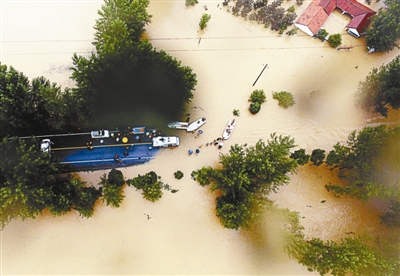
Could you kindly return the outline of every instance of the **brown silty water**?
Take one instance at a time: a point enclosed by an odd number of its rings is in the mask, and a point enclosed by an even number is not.
[[[194,7],[185,7],[184,2],[151,1],[148,11],[154,16],[145,34],[158,50],[164,50],[195,71],[198,81],[193,102],[186,108],[192,119],[206,117],[207,121],[198,137],[191,133],[176,131],[182,143],[178,148],[161,150],[156,159],[145,165],[123,169],[124,176],[128,179],[152,170],[161,175],[164,182],[179,190],[176,194],[167,193],[156,203],[147,202],[133,188],[124,188],[126,197],[121,207],[114,209],[99,203],[93,218],[81,219],[75,212],[55,219],[47,213],[34,220],[13,221],[1,233],[3,274],[39,274],[106,275],[127,274],[213,274],[314,275],[281,252],[277,243],[274,224],[269,221],[264,234],[259,240],[241,232],[223,229],[215,215],[215,196],[189,178],[191,172],[204,166],[217,166],[219,153],[227,153],[234,143],[253,145],[260,139],[266,140],[272,132],[294,137],[297,145],[309,151],[318,147],[329,151],[336,142],[344,142],[351,131],[379,123],[398,125],[400,112],[391,112],[388,120],[354,108],[353,96],[358,84],[372,68],[391,61],[400,51],[367,55],[363,40],[350,37],[343,31],[347,19],[338,13],[326,23],[328,32],[343,34],[344,44],[354,46],[351,51],[338,51],[300,32],[292,37],[277,34],[254,23],[231,15],[217,1],[202,1]],[[92,49],[93,27],[101,2],[36,2],[30,3],[4,2],[3,6],[2,31],[2,63],[13,66],[31,78],[42,75],[64,86],[73,86],[69,78],[72,53],[88,54]],[[281,207],[300,212],[306,236],[337,240],[352,234],[381,233],[377,207],[371,203],[365,205],[354,199],[336,198],[325,190],[324,184],[341,182],[334,173],[320,168],[306,166],[299,168],[288,184],[270,197]],[[233,109],[240,109],[236,129],[221,150],[204,144],[220,136],[228,120],[232,118]],[[248,98],[253,89],[264,89],[268,101],[263,104],[260,113],[254,116],[248,112]],[[289,91],[295,96],[296,104],[288,109],[282,109],[272,97],[271,91]],[[104,171],[80,173],[87,182],[96,185]],[[199,31],[198,24],[202,13],[212,14],[205,31]],[[185,177],[181,180],[174,180],[173,172],[183,170]],[[201,147],[201,153],[189,156],[187,150]],[[252,85],[265,65],[269,64],[255,86]],[[296,10],[299,15],[306,8],[306,3]]]

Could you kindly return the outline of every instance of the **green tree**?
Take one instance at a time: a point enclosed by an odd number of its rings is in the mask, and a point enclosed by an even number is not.
[[[366,127],[357,134],[355,131],[350,134],[347,141],[347,145],[337,143],[329,153],[325,163],[333,169],[338,169],[338,175],[346,180],[346,187],[335,185],[327,185],[328,190],[332,190],[338,195],[342,195],[347,194],[362,200],[366,200],[376,196],[385,200],[399,197],[398,188],[398,175],[400,175],[400,161],[398,157],[400,154],[400,127],[388,128],[384,125],[374,127]]]
[[[298,150],[297,150],[292,153],[291,152],[290,158],[292,158],[296,160],[299,165],[304,165],[308,163],[310,159],[311,156],[308,154],[307,154],[305,149],[300,149]]]
[[[399,48],[396,42],[400,39],[400,5],[399,1],[395,0],[384,0],[386,7],[379,10],[378,14],[375,15],[372,20],[372,26],[368,31],[367,29],[366,40],[367,46],[374,49],[377,52],[389,52],[395,48]]]
[[[199,2],[196,0],[186,0],[185,3],[186,6],[190,6],[189,5],[193,6]]]
[[[182,171],[179,170],[174,173],[174,177],[177,179],[181,179],[184,175]]]
[[[294,105],[295,103],[294,97],[291,93],[284,91],[280,91],[282,92],[273,92],[273,98],[277,100],[278,100],[280,106],[287,108]]]
[[[165,184],[161,181],[161,177],[157,175],[154,171],[150,171],[144,175],[139,175],[136,177],[127,181],[128,186],[133,186],[138,190],[142,190],[143,199],[144,198],[152,202],[154,202],[160,199],[162,199],[161,198],[163,194],[162,190]]]
[[[13,219],[20,218],[24,220],[30,218],[34,218],[38,215],[46,208],[54,215],[61,215],[66,213],[73,209],[77,210],[83,217],[91,217],[94,211],[93,207],[100,194],[97,190],[92,187],[86,187],[86,183],[82,181],[76,176],[68,174],[63,174],[49,158],[50,157],[39,150],[39,146],[34,140],[26,142],[16,138],[10,139],[4,138],[0,143],[0,154],[7,158],[0,158],[0,199],[1,207],[0,211],[1,227],[3,228]]]
[[[196,77],[191,68],[187,66],[182,66],[180,62],[163,51],[158,51],[146,40],[140,40],[146,26],[150,21],[151,16],[146,11],[149,0],[139,0],[135,1],[127,0],[106,1],[99,13],[100,17],[96,22],[95,44],[97,51],[86,58],[75,54],[73,58],[72,77],[76,82],[78,88],[74,91],[90,125],[101,125],[132,124],[131,117],[144,122],[149,118],[143,114],[151,113],[156,114],[167,121],[182,114],[184,104],[190,102],[194,95],[192,93],[197,82]],[[106,109],[112,110],[112,114],[102,112]]]
[[[396,110],[400,108],[400,54],[389,63],[378,68],[373,68],[364,80],[360,82],[355,97],[357,106],[367,110],[372,110],[376,113],[379,113],[387,118],[388,114],[388,108],[389,106]]]
[[[207,27],[207,24],[211,18],[211,15],[203,13],[201,18],[199,24],[200,29],[202,30]]]
[[[261,104],[257,102],[253,103],[251,103],[249,107],[249,111],[253,114],[257,114],[260,110],[261,108]]]
[[[319,149],[314,149],[312,152],[310,160],[313,164],[314,165],[318,167],[318,166],[322,165],[325,158],[325,150]]]
[[[319,30],[315,36],[321,40],[321,41],[325,41],[327,36],[330,34],[323,28]]]
[[[100,184],[104,188],[102,189],[103,197],[103,202],[105,202],[107,206],[111,205],[111,207],[119,208],[125,196],[123,194],[123,186],[125,182],[122,172],[113,168],[109,173],[108,176],[105,173],[100,179]]]
[[[216,169],[209,167],[203,167],[202,169],[192,172],[192,177],[202,185],[210,185],[211,191],[219,191],[222,195],[217,200],[217,214],[220,218],[223,226],[231,229],[248,228],[259,214],[261,209],[267,202],[265,198],[269,194],[278,190],[279,186],[287,184],[289,180],[287,173],[293,173],[297,163],[294,159],[289,158],[290,150],[294,145],[294,140],[288,136],[276,136],[276,134],[271,134],[271,140],[268,140],[267,144],[261,140],[257,142],[255,146],[250,147],[235,145],[230,148],[229,154],[224,155],[220,155],[220,163],[223,169]]]
[[[377,247],[368,244],[368,237],[358,237],[354,238],[347,238],[343,239],[339,242],[331,241],[323,241],[317,237],[307,241],[300,241],[296,249],[291,252],[290,256],[296,258],[299,263],[307,267],[309,271],[316,271],[322,275],[330,274],[336,276],[343,276],[348,274],[357,275],[396,275],[395,271],[398,264],[398,260],[385,257]]]
[[[263,90],[257,89],[252,92],[250,96],[249,101],[253,103],[257,103],[262,104],[266,102],[266,98],[265,94]]]
[[[328,37],[328,42],[330,43],[331,47],[335,48],[342,44],[342,38],[341,34],[333,34]]]

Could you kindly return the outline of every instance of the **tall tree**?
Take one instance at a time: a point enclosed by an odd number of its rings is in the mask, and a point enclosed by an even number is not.
[[[366,110],[372,110],[376,113],[379,113],[387,118],[388,114],[388,108],[389,106],[396,110],[400,108],[400,55],[399,55],[386,65],[383,65],[378,68],[373,68],[364,80],[359,83],[358,89],[355,95],[356,105]]]
[[[400,39],[400,4],[398,0],[384,0],[386,7],[379,10],[378,14],[373,17],[372,24],[372,28],[368,30],[367,29],[366,42],[368,46],[378,52],[388,52],[394,49],[399,47],[396,42]]]
[[[48,156],[40,151],[35,141],[31,141],[29,145],[23,141],[16,138],[10,140],[5,137],[0,143],[0,155],[4,157],[0,159],[0,224],[2,228],[13,219],[19,218],[23,219],[34,218],[46,208],[54,215],[61,215],[75,208],[82,216],[89,217],[93,214],[93,206],[100,194],[97,190],[91,187],[86,187],[86,183],[75,176],[69,175],[62,175],[58,168],[52,163]]]
[[[385,200],[399,197],[399,188],[400,184],[399,180],[400,170],[400,127],[389,128],[384,125],[374,127],[366,127],[356,135],[355,131],[350,134],[347,141],[347,145],[337,143],[329,153],[326,160],[326,164],[334,169],[338,169],[339,176],[346,179],[346,187],[335,185],[327,185],[328,190],[332,190],[337,194],[347,194],[362,200],[367,200],[372,197],[377,196]]]
[[[267,143],[261,140],[257,142],[255,146],[246,147],[247,145],[241,146],[237,145],[231,146],[229,154],[219,156],[222,169],[216,169],[209,167],[203,167],[202,169],[192,172],[192,177],[197,180],[202,185],[206,185],[211,184],[211,190],[220,192],[223,195],[217,198],[217,216],[219,216],[224,227],[236,230],[241,227],[245,228],[249,227],[254,219],[259,215],[260,207],[265,206],[268,202],[265,197],[272,192],[276,192],[280,186],[287,184],[289,180],[288,173],[293,173],[297,165],[297,161],[289,157],[290,153],[290,149],[294,147],[294,140],[288,136],[278,136],[273,133]]]

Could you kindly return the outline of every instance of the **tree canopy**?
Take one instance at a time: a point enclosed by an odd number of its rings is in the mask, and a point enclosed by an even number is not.
[[[146,40],[141,40],[145,26],[150,22],[151,16],[146,12],[149,0],[106,0],[99,13],[100,17],[96,22],[95,29],[95,42],[96,52],[91,54],[88,58],[74,54],[73,58],[72,77],[75,81],[77,86],[77,94],[86,108],[85,113],[90,120],[91,125],[116,125],[137,123],[142,125],[155,116],[160,120],[170,120],[181,115],[184,104],[190,102],[193,97],[192,91],[197,83],[196,76],[190,67],[182,66],[180,62],[163,51],[158,51]]]
[[[334,191],[338,194],[347,194],[362,200],[367,200],[375,196],[388,200],[393,197],[398,198],[400,167],[400,162],[399,158],[400,154],[400,127],[389,128],[385,125],[381,125],[376,127],[366,127],[356,135],[355,131],[350,134],[347,141],[347,146],[337,143],[327,156],[326,163],[330,167],[339,169],[339,176],[346,179],[346,187],[334,185],[329,185],[328,188]]]
[[[13,219],[19,218],[23,219],[34,218],[46,208],[54,215],[61,215],[73,209],[77,210],[83,217],[91,217],[94,211],[93,206],[100,194],[97,190],[91,187],[86,187],[86,183],[82,181],[77,177],[72,175],[62,175],[59,169],[50,161],[49,156],[41,152],[38,145],[33,140],[29,146],[25,141],[16,138],[9,140],[5,138],[0,143],[0,155],[5,158],[0,158],[0,198],[1,206],[0,219],[2,228]]]
[[[366,42],[369,48],[374,48],[375,51],[380,52],[388,52],[394,49],[399,47],[396,42],[400,39],[400,4],[398,0],[384,0],[386,7],[379,10],[378,14],[375,15],[372,20],[372,26],[367,32],[366,38]]]
[[[265,197],[272,192],[276,192],[280,186],[287,184],[289,180],[287,173],[293,173],[298,163],[289,157],[290,153],[290,149],[294,147],[294,140],[288,136],[278,136],[272,133],[271,138],[267,143],[261,140],[257,142],[255,146],[246,147],[247,145],[241,146],[237,144],[231,146],[229,153],[225,155],[221,154],[220,159],[221,169],[216,169],[209,167],[203,167],[202,169],[192,172],[192,177],[198,181],[201,185],[210,185],[212,191],[218,191],[223,195],[217,198],[217,203],[216,210],[223,226],[231,229],[246,228],[250,227],[251,223],[259,214],[258,208],[267,203]]]
[[[21,134],[26,135],[46,131],[58,129],[64,129],[69,130],[84,122],[85,118],[80,110],[81,106],[74,92],[70,89],[61,90],[61,87],[43,77],[35,78],[31,81],[22,73],[10,66],[9,68],[5,65],[0,64],[0,89],[1,93],[0,108],[0,122],[1,136]]]
[[[378,68],[373,68],[364,80],[359,83],[358,89],[355,95],[356,105],[366,110],[372,110],[376,113],[379,113],[387,118],[388,114],[388,107],[391,107],[396,110],[400,108],[400,55],[399,55],[386,65],[383,65]]]

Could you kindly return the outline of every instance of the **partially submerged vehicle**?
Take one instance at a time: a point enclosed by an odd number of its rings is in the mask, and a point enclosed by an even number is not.
[[[154,137],[152,141],[153,141],[153,147],[174,147],[179,146],[179,137],[175,136],[156,136],[158,137]]]
[[[106,138],[110,137],[110,131],[108,130],[93,130],[95,131],[91,131],[91,137],[97,139],[102,138]]]
[[[189,124],[188,128],[187,129],[188,132],[194,131],[201,127],[202,126],[206,123],[206,119],[207,118],[203,117]]]
[[[174,121],[176,122],[171,122],[167,124],[168,127],[174,129],[187,129],[189,125],[190,124],[186,122],[182,122]]]
[[[236,123],[235,119],[231,119],[233,120],[229,120],[227,125],[222,135],[222,138],[225,140],[229,139],[236,125]]]

